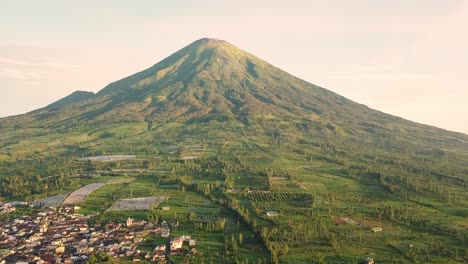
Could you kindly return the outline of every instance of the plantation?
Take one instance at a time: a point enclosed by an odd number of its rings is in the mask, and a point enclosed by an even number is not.
[[[269,193],[261,192],[255,192],[248,195],[248,199],[252,202],[260,203],[265,202],[271,202],[286,203],[295,205],[310,206],[313,202],[313,196],[309,193],[302,193],[282,192],[276,193],[278,192],[267,192]]]

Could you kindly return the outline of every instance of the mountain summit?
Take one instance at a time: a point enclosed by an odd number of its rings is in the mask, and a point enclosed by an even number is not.
[[[267,114],[293,116],[302,113],[304,109],[308,109],[305,113],[321,113],[320,107],[321,103],[320,98],[324,101],[334,103],[351,103],[344,98],[325,90],[307,83],[224,41],[211,39],[201,39],[191,44],[148,69],[118,81],[109,85],[96,95],[109,98],[114,102],[120,102],[125,101],[132,104],[136,107],[131,118],[154,121],[163,119],[168,120],[187,120],[202,116],[216,114],[216,118],[237,118],[247,122],[247,118],[254,118]]]
[[[103,122],[138,121],[154,122],[169,121],[185,121],[197,119],[236,119],[245,124],[268,116],[272,117],[305,118],[311,120],[334,118],[343,120],[357,110],[379,119],[396,119],[389,116],[378,113],[334,93],[299,79],[236,47],[225,41],[205,38],[196,41],[149,68],[108,85],[95,95],[89,94],[78,96],[74,94],[41,110],[31,113],[28,117],[40,117],[42,123],[46,119],[51,122],[68,119]]]

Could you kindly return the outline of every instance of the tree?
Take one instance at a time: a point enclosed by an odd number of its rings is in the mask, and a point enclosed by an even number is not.
[[[238,237],[238,241],[239,245],[242,245],[243,243],[243,237],[242,233],[239,233]]]
[[[228,189],[233,189],[234,187],[234,178],[231,176],[226,176],[225,181],[225,188]]]
[[[109,263],[112,263],[112,260],[106,253],[102,252],[98,252],[100,253],[93,254],[89,257],[86,263],[89,264]]]

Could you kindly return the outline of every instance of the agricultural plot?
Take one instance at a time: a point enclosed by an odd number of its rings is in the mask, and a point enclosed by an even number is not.
[[[68,197],[69,193],[64,193],[66,194],[61,194],[45,198],[37,200],[32,203],[34,206],[49,207],[57,207]]]
[[[87,196],[97,189],[105,185],[104,183],[94,183],[85,186],[71,193],[63,202],[63,204],[73,204],[83,202],[85,201]]]
[[[249,194],[248,199],[252,202],[262,203],[263,202],[271,202],[286,203],[299,206],[309,206],[313,201],[313,197],[311,194],[307,193],[283,192],[254,192]]]
[[[237,173],[233,173],[233,174],[235,181],[235,188],[241,189],[244,188],[255,189],[260,190],[264,190],[269,188],[268,180],[267,176],[265,176],[260,174],[244,173],[241,172]]]
[[[180,159],[183,160],[190,160],[199,159],[203,153],[204,152],[204,148],[200,145],[189,145],[184,147],[180,155]]]
[[[269,218],[273,217],[277,220],[283,220],[290,219],[292,214],[296,220],[303,219],[310,209],[313,202],[313,198],[311,194],[306,193],[286,192],[277,193],[275,192],[267,193],[259,192],[257,193],[251,193],[247,196],[251,207],[257,216],[261,217],[265,217],[265,215]],[[274,215],[268,215],[267,212],[271,213]]]
[[[136,159],[136,156],[134,155],[114,155],[110,156],[94,156],[86,157],[78,159],[78,161],[87,161],[104,162],[119,161],[132,160]]]
[[[332,217],[332,221],[336,224],[342,224],[355,225],[359,224],[358,222],[351,218],[347,217]]]
[[[115,179],[110,179],[105,182],[108,184],[128,184],[133,182],[134,180],[135,182],[135,178],[117,178]]]
[[[128,199],[121,199],[115,202],[107,211],[117,211],[138,210],[148,210],[152,208],[150,207],[157,206],[166,199],[164,196],[156,197],[157,196],[153,196],[151,197],[130,198]]]

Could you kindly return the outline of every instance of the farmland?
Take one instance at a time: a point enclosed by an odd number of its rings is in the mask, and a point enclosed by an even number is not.
[[[110,156],[93,156],[81,158],[77,159],[80,161],[90,161],[103,162],[124,161],[129,160],[133,160],[137,157],[134,155],[114,155]]]
[[[271,202],[286,203],[300,205],[310,205],[313,201],[313,196],[309,193],[303,193],[283,192],[257,192],[249,194],[248,199],[253,202]]]
[[[313,158],[309,161],[300,155],[286,152],[278,153],[272,145],[253,143],[255,139],[235,141],[231,130],[217,135],[224,139],[212,145],[203,145],[200,140],[192,137],[176,144],[155,142],[152,150],[140,151],[134,160],[102,162],[78,163],[78,166],[88,166],[94,169],[92,176],[81,180],[81,184],[101,183],[106,184],[82,197],[77,204],[81,206],[80,213],[97,215],[92,221],[125,221],[129,216],[141,220],[179,221],[180,226],[174,231],[176,235],[191,235],[197,238],[202,258],[229,263],[235,257],[252,262],[257,257],[267,262],[298,263],[308,263],[310,256],[318,263],[357,263],[365,257],[373,257],[381,263],[403,263],[415,260],[431,263],[455,261],[465,254],[464,233],[463,200],[454,194],[452,210],[456,210],[450,218],[444,217],[448,209],[442,207],[442,201],[422,195],[414,194],[406,198],[391,192],[375,180],[356,177],[347,172],[343,166]],[[128,206],[119,211],[108,211],[117,201],[144,197],[166,197],[166,199],[139,212]],[[155,131],[165,135],[178,124],[169,123],[155,127]],[[193,160],[181,160],[181,152],[196,151],[198,158]],[[214,228],[225,218],[225,227],[222,231]],[[185,258],[173,257],[174,263],[184,263]],[[384,231],[377,233],[370,231],[375,227],[381,227]],[[239,243],[238,233],[243,235],[243,242]],[[77,166],[77,162],[65,163],[72,167]],[[269,217],[266,212],[278,214]],[[238,241],[234,246],[232,236]],[[146,168],[139,172],[134,168]],[[409,244],[413,244],[413,250],[409,250]]]
[[[136,154],[137,158],[132,160],[103,162],[93,161],[79,163],[63,161],[66,165],[91,175],[82,179],[64,177],[63,182],[70,180],[77,189],[79,184],[106,183],[76,203],[81,206],[80,213],[97,215],[92,221],[125,221],[129,216],[141,220],[179,221],[180,225],[175,231],[174,235],[191,235],[198,239],[200,257],[223,263],[235,262],[235,258],[255,262],[257,257],[269,262],[294,263],[309,263],[311,257],[318,263],[356,263],[369,256],[381,263],[403,263],[415,260],[427,263],[456,263],[465,253],[464,235],[466,231],[462,193],[456,191],[451,198],[452,206],[445,208],[443,198],[416,193],[403,196],[396,192],[392,192],[375,179],[362,176],[355,176],[348,167],[311,155],[309,159],[297,153],[279,152],[274,145],[255,143],[258,138],[236,140],[231,129],[209,137],[213,144],[203,144],[201,139],[190,137],[179,140],[171,137],[170,131],[179,125],[174,123],[156,125],[154,130],[138,136],[151,139],[147,133],[156,133],[161,141],[153,141],[152,148],[142,147]],[[115,211],[107,210],[120,200],[136,198],[162,196],[168,198],[144,211],[129,210]],[[181,160],[181,152],[196,151],[197,159]],[[175,263],[186,263],[186,257],[171,257]],[[225,228],[221,231],[215,227],[226,218]],[[125,146],[120,142],[111,149],[117,151]],[[285,142],[283,148],[294,148],[296,144]],[[381,227],[383,231],[377,233],[371,232],[373,227]],[[243,242],[239,243],[240,232]],[[277,213],[270,216],[266,212]],[[200,259],[193,257],[194,262]]]
[[[130,198],[126,199],[120,199],[114,203],[111,207],[106,210],[109,211],[122,211],[143,210],[148,210],[152,207],[154,206],[158,206],[159,204],[165,200],[165,197],[156,197],[151,197]]]

